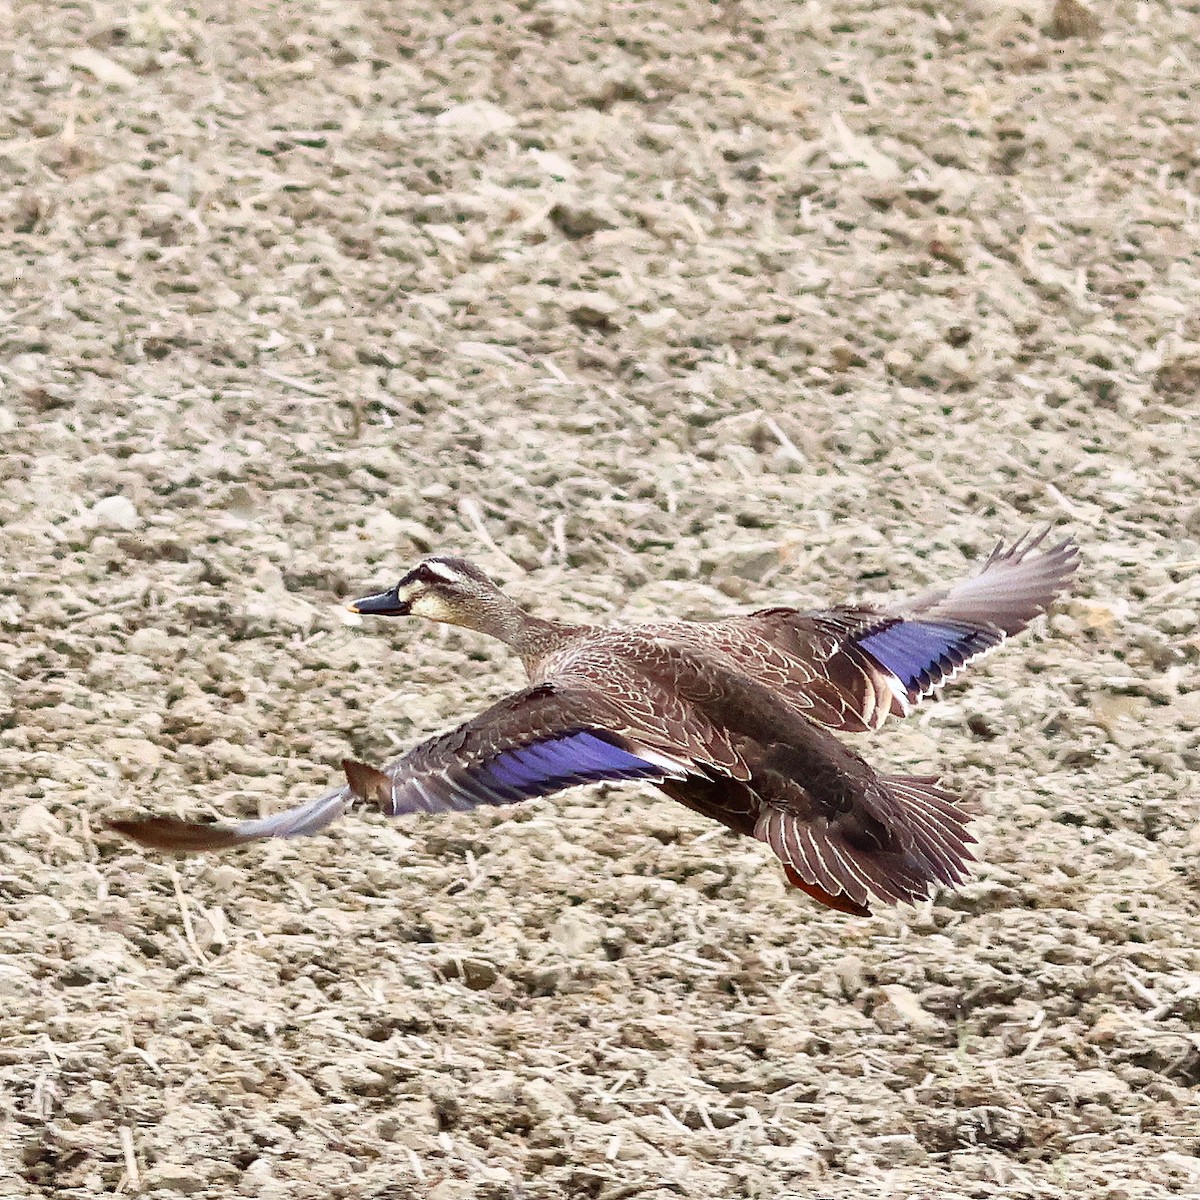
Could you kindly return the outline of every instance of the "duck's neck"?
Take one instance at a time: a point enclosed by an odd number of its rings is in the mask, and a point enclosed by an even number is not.
[[[527,613],[514,601],[502,593],[498,592],[475,612],[458,615],[455,623],[495,638],[505,643],[520,657],[532,674],[540,661],[570,637],[573,627],[562,623],[547,620]]]

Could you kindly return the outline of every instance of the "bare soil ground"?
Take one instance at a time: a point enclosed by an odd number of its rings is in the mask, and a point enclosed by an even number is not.
[[[664,0],[624,3],[97,3],[8,5],[0,23],[0,789],[1,1196],[572,1198],[1151,1198],[1200,1195],[1200,670],[1200,253],[1197,4],[1117,0],[1091,25],[1068,5],[1016,0],[960,4]],[[401,623],[354,624],[339,601],[392,579],[427,548],[470,554],[543,612],[601,620],[871,597],[962,575],[997,539],[1047,519],[1078,535],[1086,562],[1070,602],[910,721],[858,746],[888,770],[935,771],[980,803],[981,866],[962,893],[855,923],[788,890],[769,855],[638,787],[584,790],[521,810],[434,820],[351,820],[323,839],[177,863],[140,854],[102,829],[102,817],[146,809],[241,817],[324,790],[344,754],[375,761],[479,708],[519,680],[518,667],[479,637]]]

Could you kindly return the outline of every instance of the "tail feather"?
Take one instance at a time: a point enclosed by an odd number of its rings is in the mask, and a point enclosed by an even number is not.
[[[937,787],[938,777],[884,776],[883,781],[890,795],[901,809],[912,834],[912,852],[925,860],[935,878],[949,887],[964,882],[966,876],[965,863],[975,860],[967,846],[977,840],[965,829],[971,815],[955,796]]]
[[[914,903],[927,898],[937,885],[952,887],[965,882],[973,856],[967,846],[975,840],[966,828],[970,814],[931,777],[889,776],[880,778],[888,802],[876,814],[875,828],[868,833],[863,825],[840,826],[838,821],[810,820],[779,806],[768,804],[758,818],[754,835],[768,844],[782,861],[788,881],[825,905],[854,915],[868,915],[870,896],[888,904]]]

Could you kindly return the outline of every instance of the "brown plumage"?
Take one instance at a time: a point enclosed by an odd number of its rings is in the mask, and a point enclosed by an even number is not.
[[[925,696],[1047,609],[1077,568],[1078,549],[1070,538],[1038,554],[1046,533],[995,550],[976,577],[886,609],[847,607],[807,613],[781,607],[705,623],[674,621],[613,628],[555,623],[525,614],[477,568],[461,559],[437,557],[422,561],[390,591],[356,601],[351,609],[369,615],[419,615],[483,631],[504,640],[523,659],[530,684],[453,730],[429,739],[381,770],[346,760],[347,784],[296,809],[230,826],[199,824],[161,817],[111,822],[112,827],[148,847],[181,851],[222,849],[256,839],[314,834],[361,799],[393,816],[510,804],[587,782],[644,779],[682,804],[770,847],[793,885],[834,909],[863,916],[872,897],[887,903],[920,900],[936,886],[960,884],[972,859],[966,812],[933,778],[881,775],[831,733],[877,729],[889,715],[905,715]]]

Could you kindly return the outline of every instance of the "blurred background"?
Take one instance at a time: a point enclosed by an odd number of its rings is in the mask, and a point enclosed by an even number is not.
[[[1158,1198],[1200,1191],[1200,873],[1200,617],[1200,242],[1196,3],[769,3],[244,3],[9,4],[0,38],[0,814],[0,1105],[0,1196],[113,1194],[522,1200],[717,1197]],[[589,789],[519,810],[422,821],[352,820],[318,840],[178,863],[146,857],[102,830],[103,816],[144,810],[242,817],[323,791],[346,755],[377,761],[481,708],[521,678],[501,648],[468,633],[351,618],[341,601],[393,581],[426,551],[467,554],[542,614],[599,621],[877,598],[969,574],[997,540],[1049,521],[1080,539],[1085,562],[1071,599],[910,722],[855,745],[883,770],[934,772],[979,803],[980,869],[962,893],[856,923],[791,893],[771,857],[643,788]]]

